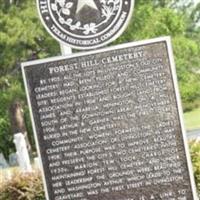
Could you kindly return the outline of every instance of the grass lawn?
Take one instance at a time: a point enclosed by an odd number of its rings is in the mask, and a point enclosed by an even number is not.
[[[196,129],[200,129],[200,108],[196,109],[190,112],[184,113],[184,117],[186,129],[189,130]]]

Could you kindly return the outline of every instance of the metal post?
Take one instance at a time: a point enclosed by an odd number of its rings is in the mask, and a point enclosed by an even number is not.
[[[72,54],[72,48],[60,43],[61,54],[63,55],[63,56]]]

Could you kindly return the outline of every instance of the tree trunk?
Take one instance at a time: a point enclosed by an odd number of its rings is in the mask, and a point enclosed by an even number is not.
[[[22,105],[20,101],[15,101],[11,104],[10,109],[10,114],[11,124],[12,132],[13,134],[20,133],[24,134],[27,146],[29,152],[31,152],[31,146],[29,141],[27,132],[24,120],[24,117]]]

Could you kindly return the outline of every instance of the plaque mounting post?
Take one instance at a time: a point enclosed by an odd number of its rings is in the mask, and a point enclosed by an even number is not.
[[[72,48],[61,43],[60,44],[61,53],[63,56],[66,55],[72,54]]]

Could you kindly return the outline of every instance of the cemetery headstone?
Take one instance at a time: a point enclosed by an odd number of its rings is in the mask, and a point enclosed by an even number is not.
[[[3,169],[8,167],[9,166],[3,154],[4,153],[0,153],[0,169]]]
[[[42,22],[50,34],[57,40],[61,43],[66,44],[71,47],[81,49],[87,49],[96,48],[107,44],[116,39],[125,29],[132,14],[134,0],[79,0],[71,1],[73,0],[37,0],[38,4],[38,8]]]
[[[117,46],[85,53],[81,53],[63,57],[59,57],[23,63],[22,69],[34,130],[37,146],[42,164],[43,177],[45,184],[47,200],[95,200],[99,199],[104,200],[154,200],[188,200],[197,199],[189,153],[186,142],[186,138],[183,126],[182,113],[170,40],[168,37]]]
[[[32,169],[29,156],[28,151],[26,144],[25,138],[23,134],[22,133],[18,133],[14,135],[14,141],[16,148],[17,159],[20,167],[22,171],[27,172],[33,171],[32,170]]]
[[[38,157],[35,157],[34,160],[34,167],[37,169],[41,169],[41,165],[40,161]]]
[[[17,154],[15,153],[11,153],[9,156],[9,165],[11,166],[15,166],[19,165],[18,162]]]

